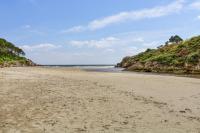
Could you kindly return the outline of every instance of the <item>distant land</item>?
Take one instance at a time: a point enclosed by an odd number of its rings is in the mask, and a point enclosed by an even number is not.
[[[156,49],[147,49],[146,51],[133,56],[128,56],[124,58],[121,62],[117,64],[117,68],[118,67],[126,68],[124,69],[130,71],[149,72],[155,72],[185,74],[200,74],[200,36],[193,37],[190,39],[184,40],[177,35],[170,37],[170,39],[165,44],[160,46]]]
[[[37,65],[30,60],[24,57],[25,56],[25,52],[21,49],[17,47],[13,44],[12,43],[7,41],[7,40],[0,38],[0,67],[4,67],[19,66],[33,66]]]

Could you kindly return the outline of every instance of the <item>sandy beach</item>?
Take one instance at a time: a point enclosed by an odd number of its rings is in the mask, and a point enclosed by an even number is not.
[[[88,72],[77,69],[63,68],[26,67],[22,68],[0,68],[0,133],[200,133],[200,79],[182,77],[155,75],[150,75],[135,73],[120,73],[98,72]]]

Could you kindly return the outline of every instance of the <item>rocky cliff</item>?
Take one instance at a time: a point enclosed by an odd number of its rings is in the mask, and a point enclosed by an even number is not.
[[[199,74],[200,74],[200,36],[197,36],[190,39],[183,41],[184,40],[171,42],[169,44],[168,40],[165,45],[161,45],[156,49],[148,49],[144,52],[140,53],[137,55],[126,57],[119,63],[118,62],[117,67],[121,67],[126,68],[125,70],[133,71],[154,72],[175,73]]]

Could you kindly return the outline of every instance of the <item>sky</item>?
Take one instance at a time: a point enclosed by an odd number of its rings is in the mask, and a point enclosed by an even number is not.
[[[200,0],[139,0],[56,0],[1,0],[0,9],[0,38],[3,38],[13,43],[21,48],[25,51],[27,57],[39,64],[58,64],[62,65],[75,64],[115,64],[121,61],[122,58],[126,56],[131,56],[144,51],[148,48],[155,48],[163,44],[173,35],[178,35],[185,39],[189,39],[190,37],[200,35]]]

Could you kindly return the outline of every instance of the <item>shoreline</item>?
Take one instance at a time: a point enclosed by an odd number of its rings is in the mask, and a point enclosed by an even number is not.
[[[134,70],[136,71],[130,70],[126,70],[126,68],[120,67],[116,67],[115,65],[103,64],[86,65],[88,64],[84,65],[42,65],[26,66],[10,66],[15,68],[26,67],[33,67],[50,68],[60,68],[75,69],[79,69],[84,71],[93,72],[102,72],[119,73],[135,73],[139,74],[156,75],[171,76],[182,77],[195,78],[199,79],[200,78],[200,74],[181,73],[165,72],[148,72],[140,71]],[[4,68],[10,68],[8,67],[0,67],[1,69]],[[99,68],[101,69],[98,69]]]
[[[200,79],[200,74],[186,74],[182,73],[184,74],[178,73],[180,74],[173,73],[169,73],[165,72],[167,73],[163,72],[144,72],[140,71],[142,72],[136,71],[132,71],[124,70],[124,72],[130,72],[131,74],[131,72],[139,74],[142,73],[140,74],[155,75],[170,76],[180,77],[193,78]]]
[[[39,67],[60,68],[70,68],[68,69],[73,68],[71,69],[76,68],[84,71],[91,72],[101,72],[116,73],[132,73],[141,74],[152,75],[156,75],[171,76],[180,77],[195,78],[200,79],[200,74],[192,74],[176,73],[178,74],[174,73],[160,72],[148,72],[138,71],[134,71],[124,70],[124,68],[114,67],[112,68],[114,69],[93,69],[95,68],[91,69],[90,68],[88,69],[84,69],[78,66],[95,66],[99,67],[104,66],[115,66],[113,65],[43,65],[45,66],[41,66]],[[72,66],[74,67],[71,67]]]

